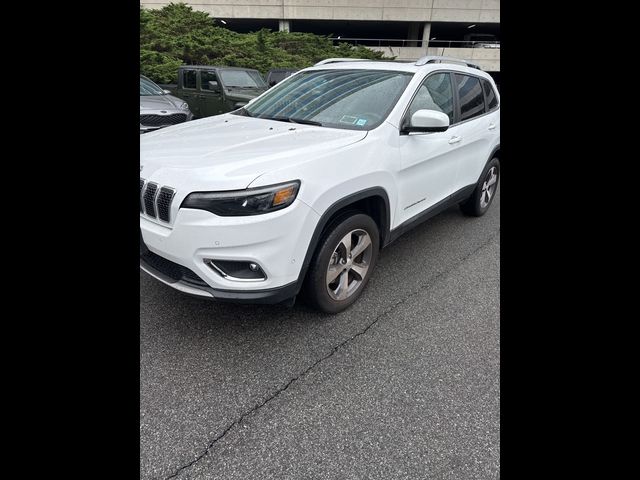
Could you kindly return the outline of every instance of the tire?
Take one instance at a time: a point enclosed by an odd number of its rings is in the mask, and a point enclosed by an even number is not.
[[[495,196],[498,186],[500,174],[500,163],[498,158],[494,157],[486,165],[471,196],[460,205],[462,212],[467,215],[479,217],[485,214],[488,210]]]
[[[332,222],[327,228],[320,241],[310,264],[305,285],[305,297],[312,306],[326,313],[334,314],[343,311],[354,303],[362,293],[376,265],[379,251],[379,230],[374,220],[367,215],[357,212],[348,212]],[[351,242],[351,249],[346,243]]]

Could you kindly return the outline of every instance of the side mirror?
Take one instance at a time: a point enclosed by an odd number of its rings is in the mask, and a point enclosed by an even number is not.
[[[404,132],[442,132],[447,130],[450,125],[450,121],[448,115],[434,110],[422,109],[415,112],[412,116],[409,122],[409,125],[404,128]]]
[[[214,92],[220,92],[220,86],[218,82],[216,81],[208,81],[209,89]]]
[[[166,89],[163,89],[164,94],[171,94],[171,91]]]

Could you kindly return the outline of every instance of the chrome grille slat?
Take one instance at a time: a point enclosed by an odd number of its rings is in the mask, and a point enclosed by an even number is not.
[[[143,199],[143,191],[145,183],[145,180],[141,178],[140,179],[140,191],[139,198],[140,208],[140,212],[144,212]]]
[[[175,190],[169,187],[164,186],[160,188],[157,198],[156,205],[157,214],[159,219],[166,222],[170,222],[170,209],[173,198],[175,194]]]
[[[143,197],[144,205],[146,214],[151,217],[156,218],[156,214],[155,201],[156,195],[158,188],[158,184],[153,182],[149,182],[144,190]]]

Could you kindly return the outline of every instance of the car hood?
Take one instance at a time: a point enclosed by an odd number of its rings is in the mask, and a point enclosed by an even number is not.
[[[178,109],[181,104],[185,102],[177,98],[170,95],[154,95],[152,96],[140,96],[140,113],[149,110],[158,110],[169,109],[173,110]]]
[[[244,189],[260,175],[278,169],[296,165],[359,141],[366,137],[367,131],[345,130],[246,117],[232,114],[224,114],[169,127],[143,135],[140,139],[140,177],[181,190],[182,188],[192,191],[207,191]]]

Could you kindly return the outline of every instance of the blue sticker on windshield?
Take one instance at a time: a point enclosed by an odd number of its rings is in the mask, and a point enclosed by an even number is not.
[[[365,119],[358,119],[355,124],[358,126],[364,126],[367,122],[367,120]]]

